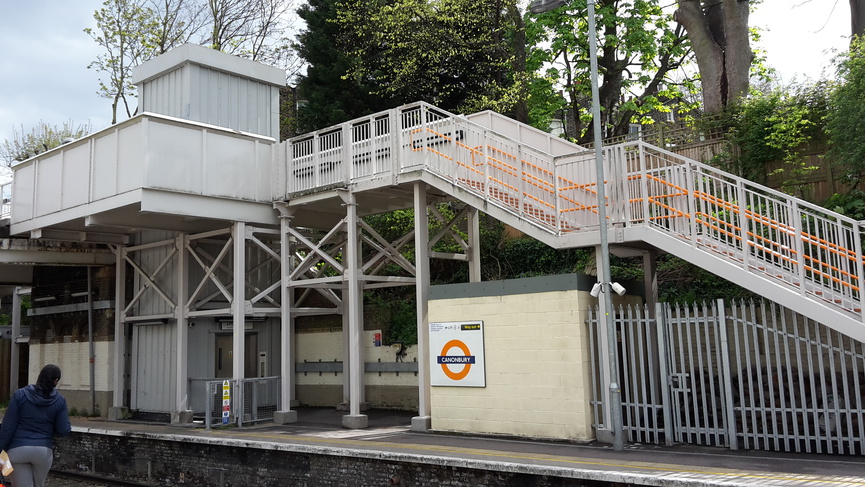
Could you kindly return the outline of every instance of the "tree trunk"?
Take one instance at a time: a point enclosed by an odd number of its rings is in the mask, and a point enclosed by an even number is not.
[[[747,92],[749,85],[749,71],[753,56],[749,41],[748,23],[749,5],[748,0],[678,0],[678,8],[675,13],[675,18],[686,30],[696,57],[702,85],[704,112],[710,115],[720,113],[728,104],[733,103]]]
[[[865,32],[865,0],[850,0],[851,22],[852,36],[862,36]]]

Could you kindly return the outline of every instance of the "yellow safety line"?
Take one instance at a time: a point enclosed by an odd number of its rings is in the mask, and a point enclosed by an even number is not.
[[[597,461],[574,460],[558,456],[533,456],[510,454],[487,450],[469,449],[458,449],[412,444],[392,443],[381,441],[372,443],[368,440],[358,440],[338,439],[293,435],[281,435],[277,436],[260,434],[221,432],[211,432],[217,434],[236,436],[247,436],[280,440],[290,439],[301,441],[358,446],[362,446],[373,450],[375,445],[385,445],[389,447],[399,449],[434,451],[455,454],[468,454],[524,460],[533,460],[552,461],[573,464],[659,471],[756,479],[779,480],[807,482],[811,483],[815,482],[850,485],[865,485],[865,481],[835,480],[823,479],[819,476],[804,474],[800,476],[786,476],[764,475],[736,472],[704,471],[656,466],[642,465],[634,463],[613,463]],[[376,434],[373,430],[370,435]]]

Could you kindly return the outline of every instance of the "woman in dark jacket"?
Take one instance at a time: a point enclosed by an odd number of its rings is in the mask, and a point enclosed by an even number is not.
[[[67,436],[71,430],[66,401],[55,389],[61,377],[60,367],[50,364],[43,367],[35,383],[15,391],[0,425],[0,449],[6,450],[14,470],[11,475],[14,487],[43,487],[53,461],[53,436]]]

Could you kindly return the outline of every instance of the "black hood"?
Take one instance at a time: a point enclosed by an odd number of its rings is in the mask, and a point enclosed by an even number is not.
[[[41,389],[39,389],[33,384],[24,387],[24,394],[32,403],[38,406],[46,406],[55,402],[60,396],[56,389],[51,391],[50,395],[46,398],[42,393]]]

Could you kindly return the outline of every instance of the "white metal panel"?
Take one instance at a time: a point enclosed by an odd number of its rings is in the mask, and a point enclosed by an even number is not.
[[[274,156],[275,144],[260,143],[256,143],[256,166],[252,175],[256,180],[256,190],[252,198],[257,201],[274,201],[272,185],[278,184],[272,176],[272,167],[274,163]]]
[[[202,130],[198,128],[189,128],[166,123],[156,122],[149,124],[148,132],[147,169],[145,187],[167,189],[200,194],[202,190],[202,177],[204,173],[202,147]]]
[[[44,159],[39,160],[36,173],[36,194],[38,197],[35,202],[35,216],[41,216],[61,210],[62,152],[55,152],[54,154]]]
[[[91,199],[96,200],[115,195],[117,192],[117,187],[118,165],[116,160],[118,151],[117,146],[118,139],[116,130],[102,136],[94,138],[93,143],[94,147],[93,152],[93,172],[92,176],[93,186],[91,189]]]
[[[29,164],[16,166],[12,183],[13,187],[12,194],[13,194],[11,216],[13,221],[20,221],[29,220],[34,217],[34,202],[35,172],[36,166],[34,162]]]
[[[562,155],[575,152],[575,145],[565,140],[529,126],[519,123],[508,117],[492,111],[485,111],[465,116],[469,120],[508,137],[518,140],[523,144],[536,148],[554,155]]]
[[[89,198],[90,176],[90,166],[91,156],[89,143],[77,145],[67,150],[63,151],[62,186],[61,202],[63,208],[68,208],[88,203]]]
[[[117,194],[141,187],[145,159],[144,142],[147,134],[145,128],[148,124],[145,119],[138,123],[122,127],[118,134],[118,151],[115,159],[117,167]],[[110,164],[113,158],[109,158],[105,163]]]
[[[206,181],[205,194],[251,200],[255,199],[257,179],[254,174],[259,170],[255,156],[255,142],[234,137],[210,132],[207,137],[207,152],[208,156],[205,163],[205,170],[202,175]]]

